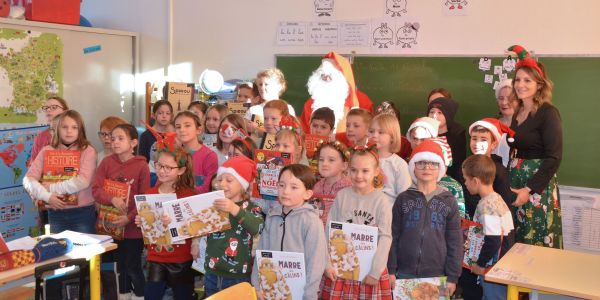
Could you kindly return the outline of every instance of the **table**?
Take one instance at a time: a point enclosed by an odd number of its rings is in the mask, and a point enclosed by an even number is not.
[[[600,299],[600,255],[528,245],[516,243],[485,276],[485,280],[508,285],[507,294],[507,299],[518,299],[518,286],[530,289],[549,292],[563,295],[588,299]]]
[[[114,243],[104,243],[102,244],[95,244],[83,246],[74,246],[72,251],[62,256],[41,262],[2,272],[0,272],[0,286],[8,283],[12,281],[17,280],[34,275],[35,268],[42,265],[67,259],[85,258],[89,260],[90,268],[90,300],[100,300],[100,268],[101,258],[100,254],[116,249],[117,245]]]

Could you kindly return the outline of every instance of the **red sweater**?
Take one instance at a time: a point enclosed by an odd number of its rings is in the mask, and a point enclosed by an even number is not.
[[[166,246],[158,250],[155,244],[148,245],[148,253],[147,260],[149,261],[167,263],[180,263],[190,261],[193,259],[191,255],[191,239],[186,239],[184,244],[180,244],[172,245],[174,251],[169,252]],[[178,199],[191,196],[197,194],[193,189],[183,189],[176,192]],[[158,185],[151,188],[145,194],[159,194]]]

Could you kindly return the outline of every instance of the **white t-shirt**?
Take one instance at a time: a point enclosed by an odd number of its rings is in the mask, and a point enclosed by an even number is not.
[[[250,107],[247,111],[245,117],[248,121],[252,119],[252,115],[255,115],[264,116],[264,111],[263,113],[264,105],[268,102],[264,102],[261,104],[255,105]],[[295,117],[296,116],[294,108],[289,104],[288,105],[289,114]]]

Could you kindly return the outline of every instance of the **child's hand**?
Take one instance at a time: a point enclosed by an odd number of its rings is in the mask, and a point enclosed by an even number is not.
[[[139,228],[141,225],[141,216],[137,215],[135,217],[134,223],[135,221],[135,223]]]
[[[475,263],[471,265],[471,272],[477,275],[485,275],[485,268],[480,267],[480,266]]]
[[[391,289],[393,290],[395,289],[396,279],[397,279],[395,275],[391,274],[389,274],[389,281]]]
[[[256,292],[257,299],[260,300],[264,300],[264,297],[262,293],[262,290],[260,290],[255,288]]]
[[[112,205],[118,209],[125,213],[127,213],[127,206],[123,197],[113,197],[111,200]]]
[[[237,216],[240,210],[240,207],[231,200],[227,198],[222,198],[224,199],[218,199],[214,201],[213,206],[218,210],[232,214],[233,216]]]
[[[192,245],[190,253],[192,256],[194,260],[198,258],[199,256],[199,249],[198,245],[194,246],[195,245]]]
[[[127,216],[118,216],[112,223],[120,227],[124,227],[125,226],[130,222]]]
[[[335,269],[333,268],[326,268],[324,272],[324,275],[329,279],[332,281],[335,281],[337,278],[337,274]]]
[[[162,221],[164,226],[167,226],[172,221],[169,215],[165,213],[163,213],[163,215],[161,217],[161,221]]]
[[[378,284],[378,280],[369,275],[367,275],[363,281],[364,284],[373,286]]]
[[[456,289],[456,283],[447,282],[446,287],[446,292],[448,297],[451,297],[454,293]]]
[[[64,196],[59,194],[53,193],[52,193],[50,197],[48,202],[48,206],[53,209],[63,209],[67,207],[67,206],[66,202],[62,201],[64,200]]]
[[[517,189],[511,188],[511,191],[516,194],[517,194],[516,200],[512,203],[513,206],[518,207],[523,205],[529,201],[529,195],[530,197],[529,189],[525,188]]]

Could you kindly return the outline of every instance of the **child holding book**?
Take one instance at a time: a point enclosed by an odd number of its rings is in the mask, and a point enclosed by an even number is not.
[[[312,113],[310,121],[310,133],[315,135],[324,136],[329,138],[333,136],[333,134],[335,127],[335,115],[332,109],[326,107],[322,107],[317,109]]]
[[[111,205],[120,210],[122,214],[113,225],[124,228],[124,236],[122,240],[114,239],[118,246],[117,251],[119,274],[119,294],[125,294],[132,292],[137,297],[143,297],[144,293],[145,281],[141,263],[141,257],[144,244],[141,231],[134,223],[137,212],[133,196],[139,194],[144,194],[150,187],[150,178],[149,169],[144,157],[140,155],[136,156],[138,140],[138,134],[136,128],[130,124],[123,124],[115,126],[111,132],[112,146],[112,154],[104,159],[97,168],[92,185],[92,192],[96,202],[103,205]],[[128,198],[120,197],[113,197],[105,188],[111,181],[126,183],[129,188]]]
[[[216,151],[219,166],[223,164],[226,159],[227,161],[227,154],[230,145],[233,140],[240,137],[245,134],[246,130],[246,126],[244,119],[240,116],[236,114],[229,114],[223,118],[219,126],[219,132],[217,136]]]
[[[369,142],[375,142],[379,159],[379,165],[385,176],[383,192],[388,196],[393,204],[399,194],[409,188],[412,183],[411,177],[408,171],[408,166],[406,162],[396,154],[401,149],[401,137],[400,124],[396,117],[390,114],[378,114],[372,121],[368,132]]]
[[[288,108],[288,104],[283,100],[273,100],[265,104],[263,109],[264,119],[264,127],[265,133],[273,135],[277,133],[279,125],[282,119],[286,117],[290,116]]]
[[[346,133],[336,134],[336,139],[344,143],[347,147],[362,146],[366,145],[368,136],[368,130],[370,126],[371,121],[373,117],[371,113],[364,109],[356,108],[349,111],[347,116],[346,123]]]
[[[390,280],[394,286],[396,278],[407,279],[414,278],[447,276],[447,287],[448,295],[452,295],[456,288],[456,284],[461,273],[461,263],[463,256],[463,244],[459,212],[456,200],[451,193],[437,184],[444,174],[446,168],[441,147],[433,141],[425,140],[414,149],[409,164],[409,168],[414,184],[406,191],[399,195],[393,207],[393,214],[392,231],[393,239],[387,265],[390,272]]]
[[[44,201],[48,209],[48,216],[51,232],[57,233],[67,230],[89,233],[95,233],[95,223],[96,219],[94,201],[91,189],[91,183],[96,167],[97,154],[92,145],[88,142],[82,117],[77,111],[67,110],[56,117],[56,131],[53,136],[51,144],[43,148],[30,167],[23,180],[23,186],[32,198]],[[77,162],[72,167],[77,169],[71,178],[63,181],[50,183],[51,178],[43,178],[57,169],[64,170],[66,165],[63,160]],[[52,174],[61,176],[66,174],[60,172]]]
[[[100,123],[100,127],[98,132],[98,136],[101,142],[103,147],[102,151],[98,152],[97,158],[98,160],[97,164],[99,165],[104,158],[109,156],[113,153],[112,150],[112,140],[111,133],[114,128],[118,125],[123,124],[127,124],[127,122],[121,118],[116,116],[110,116],[103,119]]]
[[[292,154],[292,164],[297,163],[305,165],[308,165],[308,161],[305,155],[304,140],[304,136],[301,131],[299,122],[293,116],[287,116],[280,121],[275,139],[275,149],[273,150]]]
[[[388,197],[382,192],[383,182],[383,173],[379,166],[379,159],[373,143],[368,146],[356,147],[350,157],[350,175],[352,186],[339,191],[331,208],[327,221],[344,222],[378,227],[377,248],[369,273],[362,282],[340,278],[330,262],[328,262],[325,272],[325,280],[321,295],[323,299],[392,299],[392,296],[386,263],[392,241],[391,230],[392,216],[391,211],[392,205]],[[326,237],[329,241],[329,230],[326,230]]]
[[[321,179],[315,185],[313,189],[313,196],[318,207],[322,209],[321,219],[326,228],[328,215],[335,198],[340,190],[352,185],[350,178],[346,174],[348,167],[348,158],[349,154],[347,149],[340,141],[322,143],[317,149],[315,155],[318,159],[318,171]]]
[[[256,250],[271,250],[304,253],[304,257],[306,269],[306,282],[303,299],[316,299],[319,288],[319,283],[326,264],[326,243],[323,228],[316,210],[309,204],[304,202],[312,198],[313,193],[312,189],[316,181],[313,172],[307,165],[293,164],[283,168],[279,176],[278,191],[280,205],[274,205],[268,213],[258,245]],[[257,290],[259,299],[263,299],[259,283],[258,267],[254,264],[252,275],[252,283]]]
[[[48,99],[41,108],[45,115],[47,123],[51,124],[53,119],[60,114],[65,111],[69,109],[67,101],[60,97],[56,96]],[[50,144],[52,140],[52,136],[51,134],[52,128],[49,127],[36,136],[32,145],[30,163],[34,161],[42,148]]]
[[[471,265],[471,272],[479,276],[479,280],[483,291],[483,299],[506,299],[506,286],[504,285],[489,282],[484,279],[486,268],[490,267],[496,262],[511,248],[514,243],[513,232],[514,231],[513,220],[509,209],[502,197],[494,191],[493,184],[497,163],[492,160],[489,156],[477,154],[471,156],[465,160],[462,166],[463,175],[467,189],[472,194],[477,194],[480,198],[473,220],[482,225],[484,235],[485,235],[477,261]]]
[[[209,191],[210,187],[210,180],[216,172],[218,167],[217,162],[217,157],[215,153],[207,147],[201,144],[197,137],[200,133],[201,127],[200,119],[196,115],[189,111],[181,111],[175,118],[175,129],[177,140],[181,143],[183,147],[192,157],[193,173],[195,180],[196,191],[199,193],[205,193]]]
[[[256,162],[244,156],[237,156],[227,160],[217,171],[217,182],[218,188],[223,190],[226,198],[215,200],[214,205],[218,210],[229,213],[229,221],[232,227],[226,231],[212,233],[207,236],[207,244],[205,268],[205,295],[210,296],[215,293],[242,282],[249,282],[252,269],[252,257],[253,237],[259,233],[264,224],[264,220],[261,209],[250,201],[248,190],[250,184],[256,176]]]
[[[148,245],[148,276],[144,296],[146,300],[162,300],[167,284],[171,287],[176,300],[192,298],[193,288],[193,276],[191,270],[192,258],[191,239],[187,239],[184,244],[171,245],[167,247],[158,247],[154,244]],[[175,193],[179,199],[196,194],[194,187],[194,177],[192,171],[192,157],[185,149],[175,148],[173,143],[169,143],[160,149],[155,164],[159,184],[149,189],[145,194],[164,194]],[[135,221],[136,226],[141,226],[141,217],[137,214]],[[164,216],[161,220],[166,227],[169,223]]]

